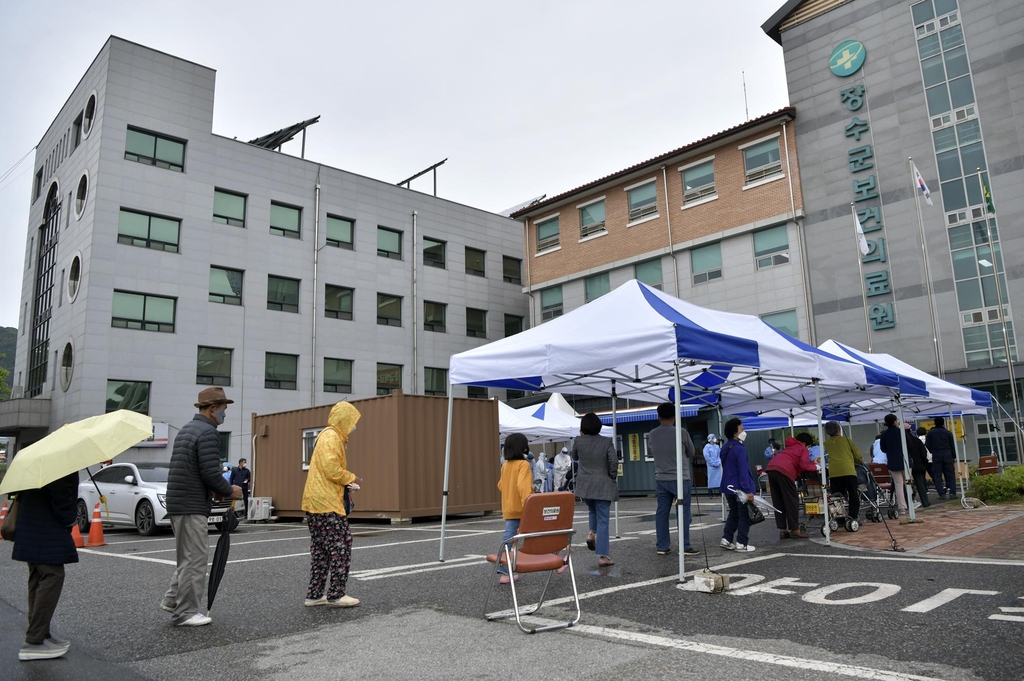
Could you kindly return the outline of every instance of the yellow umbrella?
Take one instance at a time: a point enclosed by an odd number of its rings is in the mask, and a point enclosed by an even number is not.
[[[127,449],[152,436],[152,419],[148,416],[125,410],[118,411],[89,418],[66,425],[37,442],[18,452],[14,457],[0,485],[0,494],[29,489],[37,489],[72,473],[115,457]]]

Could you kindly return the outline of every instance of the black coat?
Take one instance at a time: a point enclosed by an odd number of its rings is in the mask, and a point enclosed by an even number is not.
[[[933,457],[944,458],[947,454],[950,458],[954,458],[955,446],[953,435],[949,430],[944,427],[936,426],[929,430],[926,436],[926,445],[928,450],[932,452]]]
[[[927,456],[927,450],[925,446],[918,437],[912,434],[908,431],[906,435],[907,439],[908,451],[911,460],[913,473],[928,473],[929,467]]]
[[[232,487],[223,476],[217,428],[215,422],[198,413],[194,419],[181,428],[174,441],[168,477],[167,495],[166,499],[168,515],[209,515],[212,507],[211,499],[214,492],[226,497],[231,495]]]
[[[882,432],[880,440],[880,447],[882,451],[887,457],[887,466],[890,471],[905,471],[901,438],[905,437],[904,430],[896,426],[889,426]],[[909,443],[908,445],[908,455],[909,453]]]
[[[249,468],[236,467],[232,469],[229,480],[230,484],[245,487],[249,484],[251,474]]]
[[[39,489],[27,490],[17,493],[19,507],[12,559],[33,564],[58,565],[78,562],[78,555],[71,535],[72,527],[76,523],[79,476],[76,471]]]

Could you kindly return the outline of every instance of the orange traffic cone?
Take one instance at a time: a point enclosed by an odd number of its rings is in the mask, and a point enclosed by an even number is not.
[[[87,545],[91,547],[106,546],[104,539],[102,525],[102,519],[100,507],[100,503],[96,503],[90,525]]]
[[[8,503],[5,501],[0,509],[0,523],[2,523],[7,514],[8,510]]]
[[[76,524],[73,526],[72,535],[76,548],[85,548],[85,542],[76,521]]]

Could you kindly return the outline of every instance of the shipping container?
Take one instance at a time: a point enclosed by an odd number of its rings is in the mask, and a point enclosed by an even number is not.
[[[394,522],[441,515],[448,397],[406,395],[398,391],[389,395],[351,401],[362,415],[347,444],[348,469],[363,479],[360,491],[353,493],[354,508],[352,519],[389,519]],[[301,502],[309,462],[317,435],[326,425],[333,404],[278,413],[252,415],[252,441],[253,496],[271,497],[275,515],[282,517],[302,517]],[[454,400],[449,502],[449,514],[500,510],[500,494],[496,486],[500,475],[500,451],[497,400],[458,399]]]

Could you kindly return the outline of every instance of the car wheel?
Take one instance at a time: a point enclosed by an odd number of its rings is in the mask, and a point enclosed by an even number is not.
[[[80,499],[77,504],[77,516],[76,520],[79,530],[82,535],[88,534],[90,527],[91,518],[89,513],[89,509],[84,501]]]
[[[148,500],[144,500],[136,507],[135,518],[135,525],[139,534],[143,536],[151,536],[156,532],[157,528],[152,504]]]

